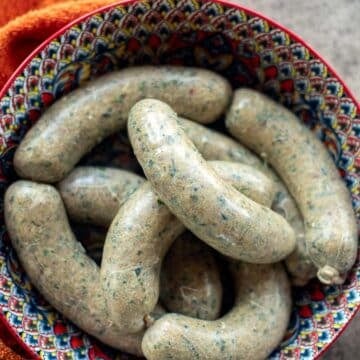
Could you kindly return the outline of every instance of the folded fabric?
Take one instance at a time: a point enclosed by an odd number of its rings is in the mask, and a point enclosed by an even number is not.
[[[86,13],[106,5],[117,2],[114,0],[12,0],[2,1],[0,8],[5,15],[1,22],[3,25],[0,29],[0,90],[11,75],[28,55],[39,45],[46,39],[71,21]]]
[[[18,344],[16,339],[12,336],[6,326],[2,323],[3,319],[1,317],[0,320],[0,360],[19,360],[23,359],[23,356],[27,356],[23,350],[19,344]],[[21,354],[22,356],[18,355]]]
[[[12,349],[8,347],[0,340],[0,360],[22,360],[23,358],[12,350]]]

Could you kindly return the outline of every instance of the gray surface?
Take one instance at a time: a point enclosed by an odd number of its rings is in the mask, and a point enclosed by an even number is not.
[[[359,25],[360,15],[360,0],[237,0],[233,1],[261,12],[296,32],[329,62],[344,80],[359,102],[360,96],[360,29]],[[358,314],[342,336],[322,358],[322,360],[351,360],[360,358],[360,315]]]

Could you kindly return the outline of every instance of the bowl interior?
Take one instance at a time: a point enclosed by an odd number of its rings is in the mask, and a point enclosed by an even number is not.
[[[185,0],[174,1],[156,0],[150,1],[130,1],[108,7],[81,19],[62,31],[40,48],[22,67],[4,90],[0,100],[1,135],[0,140],[0,206],[3,207],[3,194],[9,184],[16,179],[12,164],[14,151],[26,132],[37,120],[45,109],[62,96],[90,79],[123,67],[141,64],[176,64],[204,67],[216,71],[229,79],[234,87],[249,86],[268,94],[297,114],[304,123],[314,131],[327,147],[351,193],[354,208],[358,217],[360,213],[359,179],[360,157],[360,110],[343,83],[324,61],[296,36],[260,15],[238,6],[215,1]],[[34,289],[22,269],[12,248],[1,215],[0,258],[0,316],[33,352],[46,359],[114,358],[115,352],[85,334],[54,310]],[[314,280],[307,287],[294,289],[295,302],[293,316],[286,339],[280,348],[271,355],[271,359],[299,358],[312,359],[324,351],[343,330],[360,305],[360,268],[358,260],[343,286],[325,286]],[[115,135],[103,142],[84,163],[105,164],[112,161],[122,167],[135,169],[137,165],[127,144]]]

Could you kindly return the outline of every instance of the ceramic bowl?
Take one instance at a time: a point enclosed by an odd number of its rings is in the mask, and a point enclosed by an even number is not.
[[[111,71],[136,64],[179,64],[209,68],[228,78],[234,87],[249,86],[269,95],[298,115],[301,120],[317,134],[332,155],[351,194],[354,208],[358,216],[360,212],[359,177],[360,161],[360,107],[342,80],[320,56],[297,36],[280,25],[253,11],[224,1],[178,0],[154,0],[150,1],[123,1],[116,5],[105,7],[74,21],[42,44],[23,64],[10,80],[0,94],[0,187],[1,191],[0,204],[2,209],[4,191],[10,183],[16,179],[12,164],[14,151],[26,132],[48,106],[83,82]],[[51,307],[35,290],[22,269],[12,248],[1,215],[0,224],[0,319],[10,332],[17,337],[29,357],[36,356],[46,359],[115,359],[116,352],[85,334]],[[343,286],[325,286],[314,280],[307,287],[294,289],[294,312],[287,336],[281,347],[272,352],[271,359],[312,359],[317,357],[334,342],[354,316],[360,305],[360,268],[358,260]],[[96,161],[105,163],[113,159],[128,167],[136,166],[127,144],[114,144],[114,138],[108,138],[103,144]],[[128,358],[126,354],[119,358]]]

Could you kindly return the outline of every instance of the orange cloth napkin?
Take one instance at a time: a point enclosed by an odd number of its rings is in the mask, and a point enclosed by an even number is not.
[[[23,350],[19,345],[16,340],[13,336],[8,330],[6,326],[2,323],[2,318],[0,318],[0,360],[21,360],[25,358],[20,355],[25,355],[24,351]],[[29,357],[25,357],[26,360]]]
[[[39,45],[46,39],[71,21],[88,12],[109,4],[115,3],[118,0],[0,0],[0,9],[1,13],[0,22],[0,90],[12,74],[27,56]],[[16,343],[0,324],[0,360],[19,360],[23,358],[15,352],[10,350],[9,346],[21,353],[21,349],[16,346]]]
[[[116,2],[116,0],[1,0],[0,8],[2,16],[0,19],[0,89],[3,87],[7,80],[26,57],[33,50],[46,39],[71,21],[86,13],[106,5],[111,4]]]
[[[25,359],[19,355],[12,350],[12,349],[7,346],[0,340],[0,360],[20,360]]]

